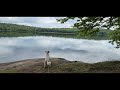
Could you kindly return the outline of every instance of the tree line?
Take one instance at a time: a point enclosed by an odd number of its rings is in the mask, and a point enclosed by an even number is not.
[[[29,26],[21,25],[6,23],[0,23],[0,36],[2,37],[6,36],[4,37],[10,37],[14,36],[12,37],[16,36],[14,37],[19,36],[50,36],[61,37],[72,38],[76,38],[91,39],[99,39],[97,40],[102,39],[109,39],[108,36],[108,35],[110,31],[108,30],[101,30],[100,32],[93,36],[88,36],[88,37],[80,35],[79,32],[79,30],[75,28],[44,28]]]

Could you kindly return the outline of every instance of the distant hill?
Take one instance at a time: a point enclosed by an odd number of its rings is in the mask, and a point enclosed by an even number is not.
[[[93,39],[104,40],[109,39],[108,35],[110,32],[110,30],[105,30],[103,29],[99,31],[101,32],[99,32],[95,35],[91,37],[83,37],[79,36],[78,32],[79,30],[75,28],[45,28],[35,27],[31,26],[21,25],[6,23],[0,23],[0,36],[3,37],[9,37],[24,36],[42,36],[40,35],[45,36],[50,36],[59,37],[74,38],[80,38],[89,39]]]

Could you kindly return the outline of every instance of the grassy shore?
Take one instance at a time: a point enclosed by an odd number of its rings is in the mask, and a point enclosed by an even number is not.
[[[49,69],[49,73],[119,73],[120,71],[120,61],[110,61],[95,63],[93,64],[85,63],[78,61],[69,61],[62,58],[51,58],[52,65]],[[0,73],[48,73],[48,68],[43,68],[43,64],[44,58],[39,58],[41,59],[32,59],[17,61],[16,62],[2,63],[0,65]]]

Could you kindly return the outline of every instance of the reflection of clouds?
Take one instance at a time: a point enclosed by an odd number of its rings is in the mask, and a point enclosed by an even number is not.
[[[0,47],[0,57],[3,56],[8,55],[12,53],[13,53],[12,50],[12,49],[4,47]]]
[[[95,40],[91,40],[77,39],[65,38],[51,37],[39,36],[35,36],[33,37],[26,37],[8,38],[0,38],[0,60],[5,60],[3,61],[5,62],[14,60],[18,60],[30,58],[37,58],[44,57],[44,52],[45,50],[49,50],[51,51],[50,54],[51,57],[59,57],[64,58],[68,60],[80,60],[80,61],[92,63],[97,62],[109,60],[120,60],[120,49],[113,48],[115,47],[109,43],[108,42],[107,40],[98,40],[100,41]],[[0,61],[0,62],[4,62],[2,61]]]

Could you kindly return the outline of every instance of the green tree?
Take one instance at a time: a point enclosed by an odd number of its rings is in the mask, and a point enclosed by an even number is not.
[[[111,30],[110,34],[109,35],[110,39],[109,43],[114,44],[112,45],[116,44],[116,48],[120,48],[120,17],[114,17],[112,16],[108,17],[104,17],[100,16],[98,17],[66,17],[61,19],[57,19],[58,22],[64,23],[71,19],[71,20],[75,20],[76,21],[73,25],[73,27],[79,29],[80,35],[83,36],[93,36],[98,32],[99,32],[100,29],[103,28]]]

